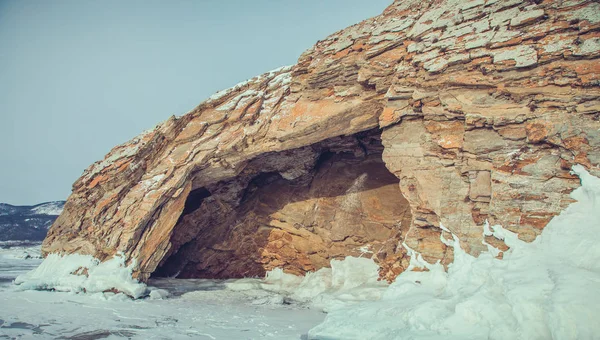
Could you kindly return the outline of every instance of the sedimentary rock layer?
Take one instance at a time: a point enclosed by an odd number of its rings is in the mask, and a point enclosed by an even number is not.
[[[307,147],[262,155],[252,160],[238,176],[194,191],[188,196],[186,208],[173,230],[170,249],[159,266],[156,275],[185,277],[220,278],[263,276],[269,269],[280,268],[298,275],[329,265],[330,259],[348,256],[373,256],[381,262],[394,262],[405,253],[397,247],[411,224],[410,207],[400,191],[398,178],[389,172],[382,160],[382,147],[378,131],[370,131],[353,136],[333,138]]]
[[[294,273],[317,269],[329,258],[354,254],[361,248],[380,263],[382,277],[391,279],[406,267],[405,247],[416,249],[429,261],[451,262],[452,255],[440,240],[440,223],[460,237],[464,249],[474,255],[483,249],[481,227],[485,220],[504,225],[525,240],[534,240],[551,218],[571,202],[568,195],[580,182],[568,170],[577,162],[600,176],[600,4],[594,1],[457,1],[395,1],[382,14],[331,35],[300,56],[296,65],[269,72],[216,94],[182,117],[174,117],[127,143],[116,147],[102,160],[90,166],[75,184],[62,214],[50,230],[42,251],[91,254],[104,260],[119,251],[138,264],[136,275],[145,280],[155,271],[185,270],[189,276],[202,275],[217,277],[252,274],[280,265]],[[399,191],[391,190],[389,178],[372,186],[386,193],[359,189],[355,208],[341,210],[351,185],[364,173],[375,170],[382,179],[381,161],[399,181]],[[383,198],[403,210],[405,199],[411,211],[374,218],[369,201]],[[374,131],[384,150],[359,153],[356,145],[365,131]],[[332,218],[309,212],[313,206],[349,214]],[[318,161],[323,154],[330,155],[331,170],[323,172]],[[331,189],[339,172],[342,190]],[[387,247],[385,237],[405,246]],[[337,136],[340,145],[323,146]],[[226,212],[229,219],[212,221]],[[358,230],[376,219],[377,225]],[[342,219],[348,220],[349,229],[345,231]]]

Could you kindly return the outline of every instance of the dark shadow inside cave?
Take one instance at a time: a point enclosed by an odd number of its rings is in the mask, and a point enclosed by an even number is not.
[[[202,188],[195,189],[191,191],[186,199],[184,209],[181,215],[180,219],[185,216],[199,209],[202,203],[205,198],[210,196],[212,194],[206,188],[202,187]]]
[[[336,137],[304,148],[266,154],[249,162],[236,178],[191,190],[182,213],[173,231],[170,250],[153,273],[153,277],[206,278],[220,279],[263,276],[266,271],[279,267],[290,273],[299,275],[328,266],[331,259],[352,256],[374,257],[378,261],[383,261],[399,252],[398,245],[410,225],[411,217],[408,203],[399,190],[399,179],[388,171],[382,159],[383,148],[380,138],[380,130],[376,129],[349,136]]]

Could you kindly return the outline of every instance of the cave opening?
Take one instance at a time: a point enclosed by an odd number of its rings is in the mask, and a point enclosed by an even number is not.
[[[180,218],[194,212],[199,209],[202,203],[205,198],[210,196],[212,194],[206,188],[202,187],[202,188],[195,189],[191,191],[186,199],[185,206]]]
[[[375,129],[353,135],[335,137],[307,147],[262,155],[248,162],[236,177],[192,190],[170,239],[171,247],[152,276],[157,277],[200,278],[222,279],[248,277],[262,277],[269,270],[280,268],[289,273],[300,275],[329,266],[330,260],[352,256],[373,258],[384,270],[404,255],[398,246],[408,230],[412,219],[409,204],[400,191],[398,178],[387,170],[382,158],[381,130]]]

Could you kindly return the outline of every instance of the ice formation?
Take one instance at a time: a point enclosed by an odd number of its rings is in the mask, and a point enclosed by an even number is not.
[[[600,303],[600,239],[600,179],[590,175],[582,166],[576,165],[573,170],[581,179],[582,186],[570,195],[577,201],[550,222],[540,237],[530,244],[520,241],[515,234],[499,226],[487,227],[485,231],[503,239],[510,249],[504,253],[502,260],[496,259],[494,251],[481,254],[477,259],[462,251],[458,238],[448,242],[454,247],[455,259],[446,272],[440,264],[429,265],[419,259],[418,254],[413,254],[413,265],[426,266],[429,271],[406,271],[387,289],[379,301],[361,303],[348,308],[335,310],[328,314],[325,321],[309,332],[310,339],[438,339],[597,339],[600,333],[600,325],[596,320]]]
[[[570,194],[576,201],[549,223],[541,236],[531,243],[520,241],[517,235],[499,226],[484,226],[483,233],[503,240],[511,248],[504,252],[502,261],[497,258],[498,250],[485,242],[489,250],[476,258],[464,252],[456,236],[441,241],[454,248],[454,261],[446,272],[441,264],[427,264],[417,252],[409,249],[412,258],[410,267],[426,267],[427,271],[404,271],[391,286],[377,280],[378,267],[371,259],[348,257],[342,261],[332,260],[330,268],[324,268],[302,277],[287,274],[279,269],[269,272],[264,279],[225,280],[223,291],[201,291],[186,293],[184,299],[205,301],[211,295],[224,304],[224,297],[247,299],[253,305],[282,305],[287,299],[329,312],[323,323],[313,328],[308,335],[310,339],[588,339],[598,339],[600,325],[596,321],[600,303],[600,225],[600,180],[578,165],[572,171],[580,177],[582,185]],[[131,277],[132,265],[126,266],[121,255],[103,263],[90,256],[50,254],[38,268],[17,278],[15,282],[22,291],[29,289],[97,293],[115,289],[135,298],[147,295],[148,288]],[[162,299],[168,297],[168,291],[151,289],[150,299]]]
[[[147,292],[147,286],[132,278],[131,273],[135,263],[126,266],[124,257],[117,255],[108,261],[102,262],[89,255],[72,254],[66,255],[50,254],[37,268],[16,278],[14,282],[21,290],[52,290],[68,292],[75,292],[98,293],[114,290],[124,293],[134,298],[139,298]]]
[[[303,277],[287,274],[278,269],[268,272],[261,286],[262,289],[273,291],[287,295],[290,299],[300,302],[308,303],[311,307],[321,309],[328,312],[360,301],[379,300],[389,284],[378,280],[378,265],[371,259],[351,257],[347,257],[343,260],[331,260],[331,268],[323,268],[313,273],[309,273]]]

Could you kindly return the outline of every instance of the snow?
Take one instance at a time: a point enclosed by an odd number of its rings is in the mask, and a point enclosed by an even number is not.
[[[142,187],[146,190],[154,188],[166,177],[166,174],[159,174],[144,180],[142,180]]]
[[[0,216],[9,215],[46,215],[57,216],[61,214],[65,203],[64,201],[56,201],[52,202],[48,202],[39,204],[32,206],[14,206],[4,203],[0,203]]]
[[[281,72],[288,72],[292,69],[293,65],[284,66],[277,68],[259,76],[243,81],[231,87],[217,92],[208,98],[207,102],[215,101],[223,97],[227,94],[241,89],[247,85],[252,82],[257,82],[261,80],[265,77],[272,77]],[[283,75],[279,75],[283,77],[277,79],[277,81],[281,81],[285,83],[287,76]]]
[[[17,210],[14,206],[4,203],[0,203],[0,216],[8,215],[12,214]]]
[[[161,289],[152,289],[149,294],[149,298],[154,300],[163,299],[167,298],[170,294],[167,290]]]
[[[282,73],[289,72],[292,70],[294,65],[286,65],[272,70],[268,72],[268,76],[272,76],[278,73]]]
[[[40,244],[38,243],[32,245],[30,242],[8,241],[0,241],[0,288],[3,283],[13,282],[11,281],[18,275],[22,273],[33,269],[41,263]],[[0,319],[3,319],[2,314],[0,311]]]
[[[107,261],[101,262],[90,255],[71,254],[67,255],[50,254],[35,270],[17,277],[14,282],[23,290],[52,290],[68,292],[76,292],[99,293],[113,289],[120,291],[134,298],[138,298],[146,293],[146,286],[133,279],[131,275],[135,262],[126,267],[124,257],[118,255]]]
[[[572,171],[580,177],[582,185],[570,195],[577,201],[550,222],[540,237],[531,243],[521,242],[515,234],[499,226],[483,225],[482,234],[504,240],[510,248],[500,260],[495,257],[501,252],[485,242],[489,250],[476,258],[464,252],[457,237],[441,226],[451,237],[441,237],[442,242],[454,248],[455,259],[446,272],[440,264],[428,264],[418,252],[404,245],[411,257],[410,267],[391,285],[377,280],[377,266],[372,260],[362,257],[331,261],[331,266],[300,277],[285,273],[280,269],[269,271],[264,279],[200,280],[152,279],[147,287],[130,278],[132,265],[126,266],[121,255],[102,263],[90,256],[78,255],[51,255],[43,261],[23,254],[37,254],[23,247],[0,248],[0,332],[10,338],[29,337],[41,334],[46,337],[128,337],[133,339],[190,337],[204,339],[270,338],[275,339],[493,339],[599,339],[600,325],[596,320],[600,303],[600,180],[576,165]],[[17,277],[14,285],[6,284],[7,280],[39,264],[37,269]],[[60,317],[50,312],[60,308]],[[106,292],[112,288],[124,293]],[[411,271],[415,267],[426,271]],[[328,312],[324,321],[322,311]]]
[[[272,88],[276,86],[286,86],[290,84],[292,79],[291,72],[290,73],[289,70],[284,73],[282,73],[276,76],[270,81],[269,86],[270,87]]]
[[[249,89],[238,95],[232,99],[217,108],[218,111],[229,111],[233,110],[237,107],[245,104],[249,100],[255,97],[259,97],[264,95],[264,92],[251,89]],[[245,97],[247,100],[240,104],[240,103]]]
[[[530,244],[520,241],[515,234],[498,226],[484,226],[484,233],[503,239],[511,249],[503,253],[503,261],[495,258],[496,251],[481,254],[477,259],[467,254],[460,248],[460,240],[453,234],[453,240],[442,240],[454,247],[455,259],[445,273],[441,264],[430,265],[411,249],[411,267],[426,267],[428,271],[404,271],[385,292],[379,301],[366,302],[330,312],[325,321],[309,332],[309,339],[533,339],[599,339],[600,324],[596,321],[600,303],[600,233],[600,179],[592,176],[581,166],[573,166],[573,172],[581,178],[582,186],[570,194],[577,201],[550,222],[540,237]]]
[[[36,206],[31,209],[31,213],[35,214],[46,215],[53,215],[57,216],[61,214],[63,210],[64,204],[64,202],[51,202],[42,204]]]
[[[259,289],[260,279],[225,280],[208,280],[154,279],[146,289],[150,292],[147,297],[135,300],[122,293],[105,292],[83,293],[77,278],[64,279],[58,285],[77,288],[66,291],[54,291],[36,290],[55,281],[57,275],[49,273],[59,270],[69,278],[71,269],[78,265],[89,265],[94,268],[96,261],[88,258],[68,257],[53,269],[47,267],[44,271],[34,270],[46,281],[40,287],[30,286],[33,290],[23,290],[23,285],[14,285],[10,282],[18,275],[34,268],[41,263],[41,259],[25,259],[24,253],[39,253],[39,243],[33,247],[11,246],[10,248],[0,248],[0,337],[25,339],[36,338],[46,339],[63,338],[83,339],[116,338],[145,339],[178,339],[182,338],[207,339],[304,339],[309,329],[323,320],[324,314],[284,299],[282,295]],[[111,264],[103,272],[91,269],[90,276],[98,282],[103,278],[113,280],[112,276],[123,272],[123,263],[118,259],[113,259]]]
[[[8,259],[12,260],[25,259],[42,259],[41,254],[41,250],[38,243],[27,241],[0,241],[0,249],[3,249],[0,253],[0,259]]]
[[[378,281],[378,266],[373,260],[365,258],[347,257],[343,260],[330,260],[331,268],[323,268],[313,273],[308,273],[304,278],[284,273],[280,268],[268,272],[261,287],[266,290],[281,293],[293,300],[306,303],[313,308],[327,312],[340,308],[346,307],[361,301],[378,300],[384,293],[388,285],[386,282]]]
[[[28,291],[18,292],[0,292],[1,318],[5,322],[0,328],[0,337],[29,339],[33,338],[52,339],[56,338],[89,339],[109,338],[150,339],[180,339],[184,338],[199,339],[299,339],[313,326],[323,320],[323,314],[304,308],[280,304],[276,306],[253,304],[235,292],[213,288],[217,290],[195,291],[174,298],[131,300],[120,294],[107,293],[90,295],[59,292]]]
[[[258,77],[254,77],[241,82],[231,87],[217,92],[208,98],[208,102],[217,100],[221,98],[227,94],[227,93],[235,91],[240,89],[248,84],[253,81],[258,79],[257,78]],[[260,75],[258,78],[259,79],[260,79]]]

